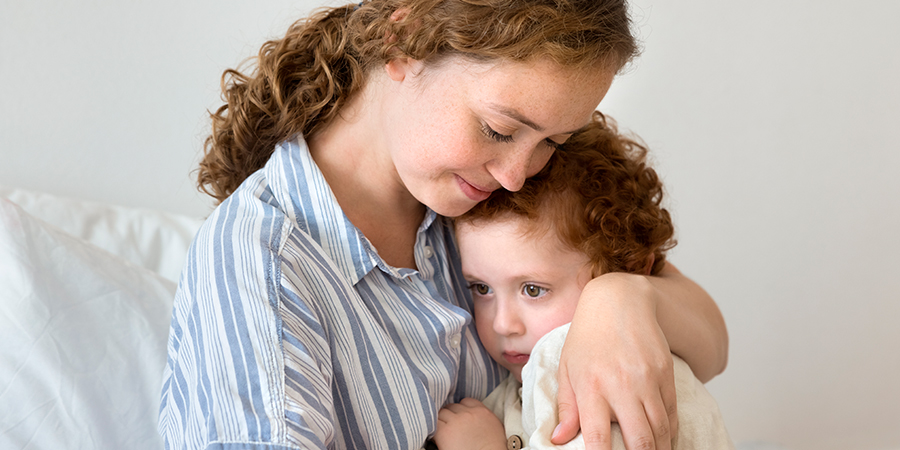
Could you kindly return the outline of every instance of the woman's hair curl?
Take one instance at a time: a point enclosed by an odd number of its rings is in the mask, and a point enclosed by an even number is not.
[[[669,212],[662,207],[663,189],[657,173],[646,163],[647,149],[641,144],[618,133],[614,122],[596,111],[592,121],[585,129],[574,135],[555,153],[546,167],[535,176],[527,180],[522,189],[516,192],[498,190],[455,221],[477,225],[479,221],[502,220],[510,215],[527,219],[526,233],[554,232],[563,244],[588,256],[592,262],[594,275],[610,272],[658,273],[665,264],[665,253],[675,245],[673,224]]]
[[[624,0],[369,0],[364,3],[320,10],[293,24],[282,38],[265,42],[247,73],[229,68],[222,77],[223,105],[211,114],[212,132],[204,144],[204,153],[198,172],[198,184],[202,190],[221,201],[233,192],[246,177],[263,166],[279,142],[297,135],[313,137],[338,114],[347,100],[362,88],[370,71],[397,56],[411,57],[430,65],[451,54],[484,61],[502,59],[524,61],[536,58],[548,58],[564,66],[618,71],[638,52]]]

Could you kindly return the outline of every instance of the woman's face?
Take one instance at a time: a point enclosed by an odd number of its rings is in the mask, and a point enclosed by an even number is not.
[[[606,93],[614,76],[613,71],[603,70],[586,71],[564,68],[550,61],[479,63],[459,57],[451,57],[436,65],[424,67],[418,61],[398,59],[388,63],[387,71],[391,79],[381,117],[384,136],[399,182],[419,201],[442,215],[453,217],[465,212],[500,187],[514,192],[521,188],[526,177],[534,175],[547,163],[556,145],[563,143],[576,131],[588,123],[593,112]]]

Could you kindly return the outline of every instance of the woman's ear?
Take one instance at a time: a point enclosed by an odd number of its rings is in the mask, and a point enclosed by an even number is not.
[[[422,66],[421,62],[407,56],[403,56],[401,51],[394,46],[391,50],[393,58],[386,63],[386,71],[390,78],[395,81],[402,81],[408,77],[416,74],[421,70]],[[402,22],[410,14],[410,9],[405,7],[397,10],[390,16],[390,21],[394,23]],[[391,45],[399,40],[398,34],[390,34],[385,36],[385,40]]]
[[[403,81],[408,77],[416,76],[421,70],[423,66],[420,61],[409,57],[404,57],[403,56],[393,58],[385,64],[385,69],[389,77],[394,81]]]

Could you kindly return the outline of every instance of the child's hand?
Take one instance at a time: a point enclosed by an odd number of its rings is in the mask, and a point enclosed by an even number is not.
[[[452,450],[456,449],[465,450],[505,450],[507,440],[503,425],[497,417],[480,401],[470,398],[466,398],[457,404],[451,404],[439,411],[437,428],[433,439],[440,450]]]

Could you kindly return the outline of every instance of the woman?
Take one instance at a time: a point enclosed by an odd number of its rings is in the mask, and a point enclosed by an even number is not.
[[[176,296],[160,415],[160,431],[170,448],[419,448],[434,430],[439,407],[466,397],[482,398],[505,376],[478,343],[450,224],[441,217],[462,214],[497,188],[514,190],[544,166],[557,146],[586,125],[616,73],[636,53],[624,2],[587,0],[372,0],[365,3],[326,10],[293,25],[283,38],[263,45],[254,74],[226,71],[225,104],[215,114],[199,176],[201,186],[221,201],[195,240]],[[560,423],[555,440],[565,443],[582,427],[588,448],[608,448],[610,420],[618,421],[631,448],[667,448],[675,420],[671,350],[687,361],[700,379],[709,379],[724,368],[728,341],[718,308],[701,289],[668,265],[659,277],[603,276],[589,283],[572,325],[561,362]]]

